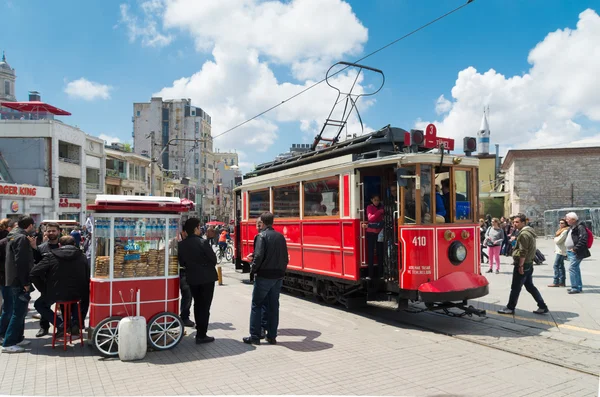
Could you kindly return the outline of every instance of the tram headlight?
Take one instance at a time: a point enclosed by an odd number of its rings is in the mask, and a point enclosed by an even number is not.
[[[454,241],[450,246],[448,250],[448,254],[450,261],[453,265],[459,265],[466,259],[467,253],[467,249],[463,243],[459,241]]]

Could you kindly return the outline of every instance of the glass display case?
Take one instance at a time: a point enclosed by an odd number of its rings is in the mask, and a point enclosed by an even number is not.
[[[94,219],[94,243],[92,247],[92,277],[101,279],[160,278],[178,276],[177,243],[177,235],[180,228],[180,216],[164,214],[138,214],[127,216],[120,214],[98,214]]]

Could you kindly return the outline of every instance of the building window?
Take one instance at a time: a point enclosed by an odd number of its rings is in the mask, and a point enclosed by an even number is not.
[[[249,192],[249,218],[252,219],[258,218],[261,214],[270,210],[270,197],[269,190],[260,190],[262,191]]]
[[[5,96],[9,96],[11,95],[10,90],[10,81],[5,81],[4,84],[5,92]]]
[[[287,218],[288,217],[297,218],[300,214],[300,205],[299,184],[292,185],[273,188],[273,212],[275,217]]]
[[[472,188],[471,171],[465,170],[455,170],[455,180],[456,198],[455,217],[456,221],[469,220],[472,218],[471,207],[471,194]]]
[[[139,110],[136,112],[136,116],[139,117],[140,117],[141,112]]]
[[[339,176],[334,176],[324,179],[310,181],[304,182],[304,217],[321,216],[339,216]]]

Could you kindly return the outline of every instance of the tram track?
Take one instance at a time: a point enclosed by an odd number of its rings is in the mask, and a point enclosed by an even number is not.
[[[575,365],[562,357],[559,359],[551,359],[540,354],[534,354],[529,352],[520,345],[513,347],[488,342],[474,338],[473,334],[465,333],[461,334],[443,329],[439,326],[423,324],[423,321],[411,321],[407,318],[401,318],[400,313],[412,316],[428,316],[428,321],[432,315],[439,318],[435,320],[458,321],[462,321],[469,325],[473,325],[474,321],[464,317],[452,317],[444,314],[433,312],[424,312],[416,314],[405,312],[400,312],[384,302],[382,303],[369,304],[369,312],[365,308],[354,311],[378,321],[384,320],[388,325],[399,324],[407,325],[420,330],[436,333],[467,342],[512,354],[537,361],[575,371],[580,373],[597,377],[600,372],[598,368],[593,369]],[[570,345],[568,350],[578,350],[598,355],[595,349],[581,346],[562,341],[553,340],[542,336],[526,335],[504,327],[489,325],[489,327],[495,331],[499,330],[507,334],[506,336],[514,339],[531,337],[532,338],[540,338],[539,344],[547,346],[546,351],[553,351],[552,347],[547,345],[553,345],[564,348],[565,344]],[[579,356],[575,351],[571,355]],[[491,317],[485,317],[486,320]]]
[[[473,320],[466,316],[451,316],[436,312],[427,311],[411,313],[403,310],[398,311],[395,302],[370,302],[368,306],[363,308],[347,309],[342,305],[325,302],[318,296],[309,291],[298,288],[290,288],[286,287],[281,291],[286,295],[307,302],[362,316],[392,326],[405,326],[450,337],[455,339],[537,361],[577,372],[583,374],[597,377],[600,372],[600,365],[594,368],[587,367],[585,364],[576,362],[568,357],[595,356],[599,359],[594,361],[600,363],[600,353],[593,348],[548,338],[534,334],[542,329],[530,327],[531,333],[525,333],[514,330],[506,324],[491,324],[485,320],[500,321],[492,317],[484,316],[482,321]],[[550,357],[550,352],[554,354],[559,351],[571,353],[555,358]],[[522,342],[526,340],[525,345],[529,344],[529,350]],[[416,309],[422,308],[412,305]],[[487,329],[487,334],[483,329]]]

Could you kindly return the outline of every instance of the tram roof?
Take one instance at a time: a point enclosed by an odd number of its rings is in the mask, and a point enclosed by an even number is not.
[[[404,139],[406,131],[400,128],[389,126],[367,135],[333,145],[324,149],[304,153],[288,158],[258,165],[255,170],[245,175],[243,186],[294,176],[299,176],[306,174],[312,178],[318,177],[317,173],[330,173],[349,168],[356,168],[388,164],[396,162],[407,165],[411,164],[428,163],[439,164],[441,160],[447,166],[459,163],[466,166],[476,166],[480,163],[476,157],[459,156],[454,154],[443,154],[431,153],[431,149],[420,148],[418,153],[405,152]]]

